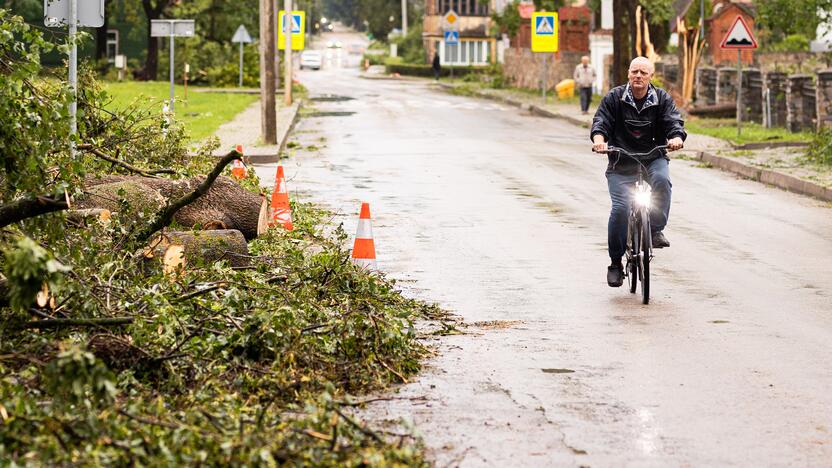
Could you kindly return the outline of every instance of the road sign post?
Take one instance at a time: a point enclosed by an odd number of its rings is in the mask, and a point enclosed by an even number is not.
[[[459,16],[452,8],[442,17],[442,26],[444,38],[445,52],[454,51],[455,55],[459,55]],[[449,63],[450,78],[453,79],[454,75],[454,67]],[[449,57],[446,57],[446,62],[450,62]]]
[[[73,139],[77,132],[77,27],[101,27],[104,23],[104,0],[84,0],[79,5],[79,0],[44,0],[44,24],[48,27],[55,27],[68,26],[68,38],[70,45],[68,69],[68,83],[70,88],[71,100],[69,104],[70,126],[70,156],[75,158],[75,143]]]
[[[238,86],[241,87],[243,86],[243,67],[244,63],[243,58],[244,50],[243,52],[244,45],[252,42],[252,39],[244,25],[241,24],[236,31],[232,39],[232,43],[239,43],[239,82]]]
[[[151,20],[151,37],[169,37],[169,78],[170,82],[169,101],[168,107],[171,114],[174,112],[174,100],[175,94],[174,90],[175,82],[175,65],[174,37],[192,37],[195,32],[195,20],[163,19]]]
[[[547,54],[558,51],[558,13],[554,12],[538,12],[532,14],[532,51],[542,53],[542,58],[541,89],[542,97],[545,103],[548,84],[548,71]]]
[[[737,132],[737,136],[740,137],[742,124],[742,113],[743,107],[742,100],[742,49],[756,49],[758,44],[750,28],[743,18],[744,17],[738,15],[735,20],[732,26],[724,37],[720,46],[723,49],[737,49],[737,105],[736,110]]]

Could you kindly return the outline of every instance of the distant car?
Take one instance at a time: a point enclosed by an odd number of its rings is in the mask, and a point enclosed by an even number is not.
[[[335,41],[331,40],[327,42],[327,48],[340,48],[344,45],[340,42],[342,41]]]
[[[300,59],[300,69],[311,68],[316,70],[320,70],[322,66],[323,61],[323,57],[320,51],[314,50],[306,50],[302,52]]]

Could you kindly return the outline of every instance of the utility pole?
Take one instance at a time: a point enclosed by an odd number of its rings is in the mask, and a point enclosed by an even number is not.
[[[276,35],[275,22],[275,4],[273,0],[260,0],[260,87],[261,109],[261,134],[263,142],[267,144],[276,144],[276,119],[275,96],[276,89],[275,72],[275,39]]]
[[[408,26],[407,15],[407,0],[401,0],[402,18],[402,37],[406,37],[407,35]]]
[[[285,38],[285,51],[284,62],[285,66],[284,77],[284,102],[286,106],[292,105],[292,76],[293,72],[292,63],[292,31],[293,27],[292,4],[292,0],[284,0],[284,10],[283,25],[282,25]]]

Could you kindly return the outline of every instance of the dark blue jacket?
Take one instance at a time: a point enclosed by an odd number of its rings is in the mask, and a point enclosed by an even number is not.
[[[668,139],[679,136],[683,141],[688,136],[684,129],[684,122],[670,95],[662,89],[649,85],[647,97],[640,112],[638,111],[629,83],[612,89],[602,100],[594,117],[590,135],[590,139],[599,134],[603,135],[609,145],[622,148],[630,152],[647,152],[660,145],[665,145]],[[638,167],[637,163],[628,158],[610,154],[608,170],[623,173],[633,172]],[[657,152],[647,161],[661,157],[667,157],[665,151]]]

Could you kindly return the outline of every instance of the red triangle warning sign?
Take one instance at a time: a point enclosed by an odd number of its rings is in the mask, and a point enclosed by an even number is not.
[[[737,17],[732,26],[724,37],[720,46],[723,49],[756,49],[758,46],[757,42],[752,33],[750,28],[741,15]]]

